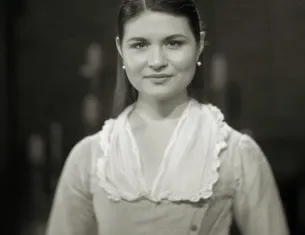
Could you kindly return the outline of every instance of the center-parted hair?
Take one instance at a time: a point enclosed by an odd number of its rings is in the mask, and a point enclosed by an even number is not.
[[[124,36],[126,23],[139,16],[146,11],[158,12],[184,17],[187,19],[191,30],[198,45],[200,42],[200,33],[203,29],[199,13],[193,0],[124,0],[119,9],[117,21],[117,35],[122,43]],[[137,100],[138,94],[137,90],[131,85],[124,70],[122,68],[122,60],[118,54],[117,75],[113,100],[112,115],[113,118],[117,117],[127,106],[133,103]],[[203,74],[198,67],[193,79],[187,89],[189,95],[200,102],[204,101],[204,96],[203,91],[204,85]]]

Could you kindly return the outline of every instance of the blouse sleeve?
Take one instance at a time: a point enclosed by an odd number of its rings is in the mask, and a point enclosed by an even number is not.
[[[56,191],[47,227],[46,235],[96,235],[96,223],[92,203],[92,199],[89,188],[90,188],[91,157],[91,137],[86,137],[74,146],[69,155],[66,161],[59,180]]]
[[[237,178],[237,188],[233,203],[234,211],[234,216],[242,234],[245,235],[289,235],[282,205],[272,171],[268,162],[264,154],[261,149],[253,139],[247,135],[243,135],[235,153],[238,160],[238,167],[236,168]]]

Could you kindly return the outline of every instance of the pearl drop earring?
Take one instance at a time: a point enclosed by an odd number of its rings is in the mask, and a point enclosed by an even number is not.
[[[122,69],[125,70],[125,65],[124,66],[123,64]]]
[[[197,63],[198,68],[199,67],[203,64],[199,61]]]

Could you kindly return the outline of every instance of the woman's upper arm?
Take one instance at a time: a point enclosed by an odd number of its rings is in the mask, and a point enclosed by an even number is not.
[[[47,235],[91,235],[96,234],[96,223],[93,209],[91,193],[90,192],[90,178],[92,159],[91,146],[92,140],[92,136],[85,138],[75,145],[71,151],[66,161],[61,174],[57,187],[47,227]]]
[[[252,138],[243,134],[234,154],[238,162],[236,170],[237,176],[237,187],[234,199],[234,216],[239,227],[243,235],[254,235],[258,234],[263,235],[287,235],[288,231],[285,217],[281,201],[271,168],[262,150]]]

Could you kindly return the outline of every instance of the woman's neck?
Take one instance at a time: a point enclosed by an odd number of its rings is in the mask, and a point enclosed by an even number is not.
[[[148,121],[161,121],[174,119],[178,119],[181,115],[187,106],[190,100],[190,97],[186,94],[188,93],[184,93],[174,97],[164,100],[158,100],[151,97],[144,96],[140,94],[138,99],[135,105],[135,111],[139,113],[142,117]]]

